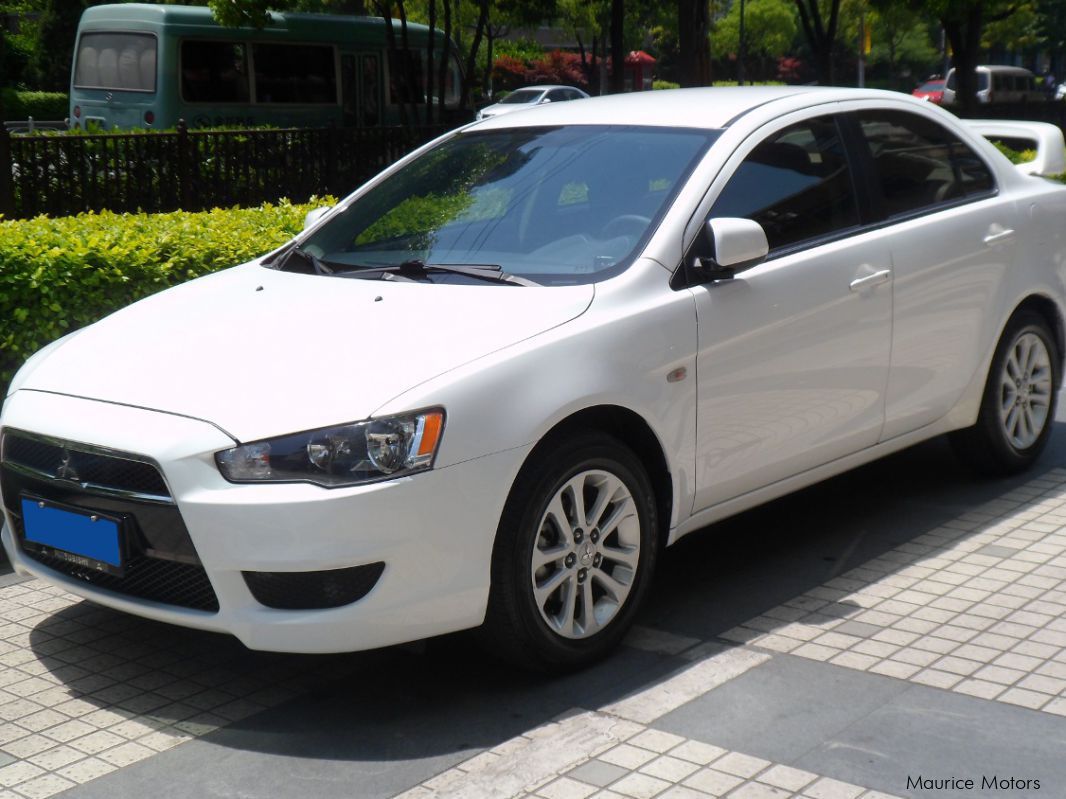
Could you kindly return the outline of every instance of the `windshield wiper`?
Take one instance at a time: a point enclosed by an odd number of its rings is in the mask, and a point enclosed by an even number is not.
[[[491,264],[428,264],[419,259],[412,259],[398,264],[386,266],[362,268],[340,272],[334,272],[337,276],[359,278],[389,275],[397,275],[410,278],[423,277],[435,273],[446,273],[462,275],[478,279],[514,285],[529,286],[539,286],[540,284],[528,279],[505,273],[499,265]]]
[[[295,256],[301,259],[312,267],[316,274],[325,275],[333,275],[338,273],[335,267],[340,265],[324,261],[306,250],[298,246],[294,246],[286,253],[276,268],[280,270],[285,270],[288,265],[290,260]]]

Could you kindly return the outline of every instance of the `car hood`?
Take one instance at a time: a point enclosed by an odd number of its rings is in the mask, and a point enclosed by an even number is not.
[[[586,311],[594,294],[593,286],[535,287],[433,284],[325,277],[280,272],[250,264],[205,277],[160,293],[132,305],[62,341],[20,378],[19,388],[53,392],[169,412],[210,421],[241,442],[366,418],[384,403],[420,383],[473,360],[571,320]]]

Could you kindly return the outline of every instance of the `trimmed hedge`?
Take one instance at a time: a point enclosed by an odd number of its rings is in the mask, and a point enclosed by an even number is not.
[[[59,92],[25,91],[6,88],[1,90],[3,94],[4,115],[7,120],[24,121],[30,117],[43,121],[54,121],[67,119],[69,111],[69,96],[65,93]]]
[[[301,230],[306,212],[336,200],[326,198],[297,206],[286,201],[250,209],[219,209],[198,213],[135,214],[91,213],[62,218],[38,217],[30,220],[0,221],[0,399],[19,365],[43,345],[152,293],[202,275],[249,260],[276,247]]]

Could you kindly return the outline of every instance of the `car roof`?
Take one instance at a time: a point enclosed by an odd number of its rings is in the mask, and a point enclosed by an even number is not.
[[[580,103],[554,103],[486,119],[473,125],[472,129],[483,130],[523,126],[612,124],[721,129],[754,109],[772,105],[784,113],[817,104],[862,99],[877,99],[923,103],[907,94],[887,91],[810,86],[762,86],[758,87],[724,87],[658,90],[594,97]]]

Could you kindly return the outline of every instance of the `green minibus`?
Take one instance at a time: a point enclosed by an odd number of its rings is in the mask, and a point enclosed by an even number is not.
[[[270,21],[262,28],[220,26],[206,7],[133,3],[92,6],[83,12],[77,33],[70,91],[70,125],[76,127],[171,129],[183,118],[189,127],[238,126],[269,124],[280,126],[376,126],[400,123],[402,102],[424,102],[430,28],[408,22],[405,50],[399,22],[394,20],[395,48],[388,47],[385,19],[372,17],[270,12]],[[445,105],[449,110],[458,106],[461,73],[454,46],[446,78]],[[434,35],[434,74],[443,55],[443,35]],[[417,80],[397,81],[400,68],[408,68]]]

